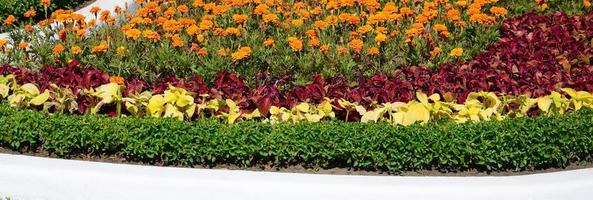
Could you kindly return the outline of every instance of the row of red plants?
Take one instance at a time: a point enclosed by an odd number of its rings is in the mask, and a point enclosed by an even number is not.
[[[341,98],[366,105],[376,102],[380,103],[401,101],[406,102],[414,99],[416,90],[429,94],[439,93],[448,101],[463,102],[470,92],[488,91],[512,95],[527,95],[533,97],[538,97],[567,86],[579,91],[593,91],[593,66],[591,62],[593,55],[593,13],[582,16],[570,16],[560,13],[548,16],[531,13],[506,20],[502,26],[500,40],[472,60],[461,63],[442,65],[435,71],[425,67],[403,67],[390,74],[378,74],[371,77],[361,77],[356,85],[352,85],[342,77],[325,78],[317,75],[312,83],[296,86],[290,86],[290,80],[286,79],[277,80],[264,73],[256,77],[257,87],[251,89],[237,75],[224,71],[219,72],[212,85],[208,87],[203,78],[196,76],[182,79],[174,77],[164,78],[151,85],[143,81],[132,79],[125,80],[124,96],[133,94],[149,89],[155,94],[161,93],[171,85],[183,88],[197,95],[208,94],[210,98],[233,99],[245,110],[252,110],[258,107],[265,115],[272,105],[278,106],[291,107],[298,102],[307,102],[320,103],[325,97],[336,99]],[[94,68],[81,67],[79,62],[75,61],[66,66],[44,67],[37,73],[24,68],[14,68],[7,65],[0,67],[0,74],[13,74],[19,83],[35,83],[43,90],[49,88],[49,83],[54,83],[61,87],[70,88],[76,93],[81,89],[95,87],[110,82],[110,76],[106,73]],[[86,110],[90,99],[79,99],[80,111]],[[345,111],[337,110],[338,118],[344,118]],[[356,120],[359,116],[353,115],[350,120]],[[198,104],[203,98],[195,98]]]

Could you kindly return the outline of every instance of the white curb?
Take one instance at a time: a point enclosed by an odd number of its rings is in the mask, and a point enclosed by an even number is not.
[[[95,18],[94,14],[90,13],[91,8],[96,6],[101,8],[101,10],[108,10],[112,13],[110,14],[115,14],[115,8],[119,6],[123,9],[125,9],[127,4],[128,10],[133,11],[137,8],[137,4],[133,1],[135,0],[96,0],[96,1],[77,11],[74,12],[85,16],[85,19],[89,20]],[[9,37],[9,33],[0,33],[0,39],[7,38]]]
[[[0,194],[16,200],[41,199],[55,200],[84,199],[110,200],[119,199],[133,200],[166,199],[255,199],[259,200],[272,199],[341,199],[420,199],[457,200],[470,199],[516,200],[535,199],[539,200],[558,199],[566,200],[577,199],[590,199],[593,194],[593,169],[588,169],[522,176],[494,177],[418,177],[323,175],[202,169],[176,168],[103,163],[45,158],[17,155],[0,154]]]

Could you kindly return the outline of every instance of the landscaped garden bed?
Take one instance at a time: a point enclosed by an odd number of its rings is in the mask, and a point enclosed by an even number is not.
[[[19,151],[47,152],[61,157],[92,156],[110,156],[143,163],[188,166],[252,166],[346,168],[396,173],[418,170],[461,171],[465,170],[494,171],[517,171],[564,167],[574,163],[591,162],[593,154],[593,130],[587,126],[593,121],[593,64],[593,15],[589,1],[443,1],[384,3],[372,1],[269,2],[236,1],[212,2],[196,0],[171,2],[138,2],[143,6],[133,14],[121,10],[111,13],[96,9],[96,18],[89,20],[64,11],[52,14],[51,20],[62,24],[58,30],[40,27],[41,35],[24,32],[13,35],[12,40],[0,40],[3,55],[0,59],[5,65],[0,68],[0,119],[3,132],[0,136],[0,146]]]

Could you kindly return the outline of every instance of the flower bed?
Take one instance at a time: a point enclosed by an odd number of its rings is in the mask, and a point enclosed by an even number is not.
[[[39,22],[37,21],[45,20],[54,10],[63,9],[73,9],[84,4],[90,0],[53,0],[53,2],[50,0],[0,0],[0,33],[10,31],[21,25],[29,24],[34,21]]]
[[[576,5],[583,14],[571,16],[558,12],[546,15],[533,12],[502,20],[510,12],[504,7],[510,3],[484,0],[472,1],[408,3],[339,2],[282,4],[229,1],[218,4],[198,1],[186,2],[137,1],[143,6],[133,15],[118,9],[117,16],[95,9],[96,19],[106,26],[97,26],[66,11],[54,13],[52,19],[65,25],[57,30],[47,30],[46,36],[16,35],[11,42],[15,48],[4,48],[5,41],[0,40],[7,64],[0,68],[0,100],[15,108],[38,110],[55,114],[46,125],[33,126],[31,133],[20,133],[18,128],[3,135],[3,146],[18,149],[44,149],[62,156],[88,152],[114,154],[132,160],[184,165],[234,164],[251,166],[260,164],[347,167],[395,172],[430,168],[445,169],[516,170],[565,166],[570,162],[591,161],[590,129],[583,129],[593,107],[593,15],[586,1],[568,4],[540,1],[523,4],[541,11],[550,10],[549,6]],[[15,110],[3,104],[6,124],[14,124],[13,118],[45,119],[44,114]],[[88,141],[90,146],[78,146],[77,138],[100,137],[108,141]],[[402,62],[387,59],[399,53],[406,54]],[[511,7],[512,16],[522,12],[520,7]],[[119,117],[111,119],[93,116],[98,114]],[[451,152],[440,147],[449,149],[466,148],[461,152]],[[75,143],[53,144],[54,139]],[[154,137],[161,143],[143,143]],[[199,145],[172,147],[173,143]],[[157,146],[149,151],[139,146]],[[42,42],[56,33],[55,40]],[[41,39],[36,43],[27,43],[28,39]],[[174,118],[184,122],[153,118]],[[63,132],[61,123],[70,125]],[[577,120],[576,124],[570,124],[565,120]],[[103,122],[106,126],[93,128]]]

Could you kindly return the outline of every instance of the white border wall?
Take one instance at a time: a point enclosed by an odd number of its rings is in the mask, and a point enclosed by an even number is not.
[[[95,199],[100,200],[124,199],[128,200],[173,199],[223,199],[227,200],[246,199],[263,200],[268,199],[281,200],[300,199],[341,199],[402,199],[411,200],[415,199],[462,200],[490,199],[495,200],[518,200],[535,199],[539,200],[558,199],[566,200],[577,199],[591,199],[593,195],[593,169],[588,169],[533,175],[498,177],[419,177],[326,175],[241,171],[161,167],[103,163],[32,157],[28,156],[0,154],[0,195],[8,196],[16,200],[38,199],[59,200]]]

